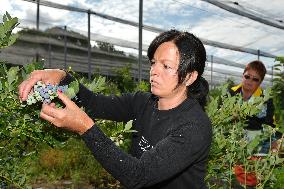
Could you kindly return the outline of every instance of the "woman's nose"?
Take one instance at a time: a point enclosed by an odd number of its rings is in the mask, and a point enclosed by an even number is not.
[[[156,75],[156,70],[153,65],[150,67],[150,73],[151,77],[152,75]]]
[[[157,75],[159,72],[159,65],[158,67],[157,63],[153,64],[152,64],[150,68],[150,75]]]

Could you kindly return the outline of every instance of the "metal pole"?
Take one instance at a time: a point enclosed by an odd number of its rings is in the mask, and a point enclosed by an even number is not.
[[[211,90],[213,87],[213,55],[211,55]]]
[[[90,10],[88,10],[88,78],[90,82],[91,79],[91,45],[90,30]]]
[[[37,32],[39,29],[39,24],[40,14],[39,16],[40,12],[40,2],[39,1],[41,0],[37,0],[37,10],[36,25]],[[39,58],[38,47],[36,50],[36,56],[35,59],[36,57],[36,62],[39,62]]]
[[[273,86],[273,84],[274,72],[273,73],[274,69],[274,66],[272,64],[272,73],[271,82],[271,86]]]
[[[258,48],[257,52],[258,62],[260,59],[260,50]]]
[[[51,38],[49,35],[49,42],[48,51],[49,59],[48,57],[49,61],[49,68],[51,68],[51,45],[50,38]]]
[[[64,26],[64,69],[67,69],[67,26]]]
[[[142,79],[142,38],[143,32],[142,34],[143,20],[143,0],[139,0],[139,50],[138,67],[138,79],[140,83]]]
[[[39,30],[39,23],[40,15],[39,17],[40,11],[39,12],[40,7],[40,3],[38,2],[41,0],[37,0],[37,16],[36,25],[36,29]]]

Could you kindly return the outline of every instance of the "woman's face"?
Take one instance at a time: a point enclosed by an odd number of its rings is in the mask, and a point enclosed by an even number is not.
[[[255,92],[260,85],[261,83],[261,78],[259,74],[254,70],[252,69],[250,69],[246,71],[243,75],[242,79],[243,89],[246,91],[250,92],[252,94]]]
[[[178,88],[176,88],[178,81],[178,74],[177,70],[179,65],[179,53],[178,49],[174,43],[172,42],[164,42],[159,46],[155,52],[153,59],[149,61],[151,61],[150,77],[151,88],[151,92],[155,95],[161,97],[171,97],[177,94],[177,93],[186,91],[186,87],[185,84],[181,84]]]

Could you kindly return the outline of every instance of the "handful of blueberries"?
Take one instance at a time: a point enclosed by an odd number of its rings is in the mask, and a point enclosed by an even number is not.
[[[42,82],[43,81],[38,81],[34,86],[32,90],[28,96],[27,100],[27,104],[29,105],[34,104],[38,102],[42,102],[45,103],[50,104],[52,100],[58,96],[57,91],[59,91],[63,93],[68,89],[68,86],[66,85],[62,86],[47,84],[47,85]]]

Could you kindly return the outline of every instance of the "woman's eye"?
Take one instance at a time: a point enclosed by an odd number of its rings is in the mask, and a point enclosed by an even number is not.
[[[155,61],[153,60],[151,60],[149,61],[151,65],[155,64]]]
[[[164,63],[164,68],[167,69],[171,69],[171,67],[165,64]]]

